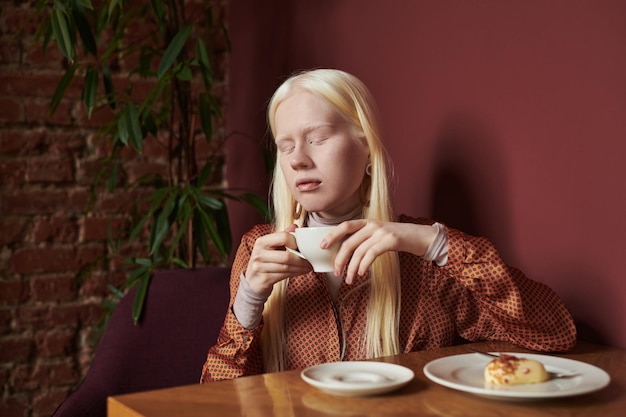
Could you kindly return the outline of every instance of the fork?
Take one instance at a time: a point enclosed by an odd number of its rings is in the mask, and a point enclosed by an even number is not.
[[[558,378],[571,378],[576,377],[582,375],[577,372],[558,372],[550,371],[546,370],[547,374],[549,375],[551,379]],[[486,356],[493,358],[500,358],[500,355],[482,351],[477,350],[470,347],[465,347],[466,350]]]

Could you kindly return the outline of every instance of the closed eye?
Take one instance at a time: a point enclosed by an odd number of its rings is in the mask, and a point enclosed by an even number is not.
[[[293,140],[281,140],[277,142],[277,149],[282,153],[288,153],[292,152],[295,148],[295,144]]]
[[[312,138],[308,140],[308,143],[314,145],[322,144],[330,137],[323,136],[325,137],[320,137]]]

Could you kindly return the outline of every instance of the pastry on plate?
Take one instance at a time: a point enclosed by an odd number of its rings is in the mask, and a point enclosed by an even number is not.
[[[548,380],[549,376],[543,364],[536,360],[504,354],[499,357],[489,362],[486,366],[484,372],[484,376],[486,384],[501,386],[540,383]]]

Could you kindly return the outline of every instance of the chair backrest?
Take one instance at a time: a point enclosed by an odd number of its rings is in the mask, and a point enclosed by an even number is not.
[[[135,290],[131,290],[122,300],[112,315],[98,346],[91,366],[84,381],[58,408],[53,417],[106,416],[106,398],[112,395],[198,383],[201,372],[209,347],[215,343],[227,309],[229,297],[229,268],[211,267],[194,270],[174,270],[155,273],[150,284],[141,321],[138,325],[133,325],[131,313]]]

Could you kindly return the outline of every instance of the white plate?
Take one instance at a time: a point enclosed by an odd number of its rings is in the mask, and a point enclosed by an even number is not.
[[[399,365],[381,362],[359,361],[337,362],[322,364],[304,369],[301,373],[301,377],[309,384],[331,394],[345,396],[362,396],[379,394],[395,390],[405,385],[414,378],[414,372],[410,369]]]
[[[576,373],[580,376],[565,378],[556,378],[543,383],[517,385],[502,387],[485,386],[484,379],[484,369],[490,359],[477,353],[455,355],[434,360],[425,365],[423,372],[431,380],[441,385],[458,390],[492,397],[515,398],[529,398],[534,399],[564,397],[579,395],[599,390],[607,386],[610,381],[610,377],[604,370],[586,363],[569,359],[545,355],[510,352],[497,352],[501,354],[514,355],[540,361],[545,367],[547,371]]]

